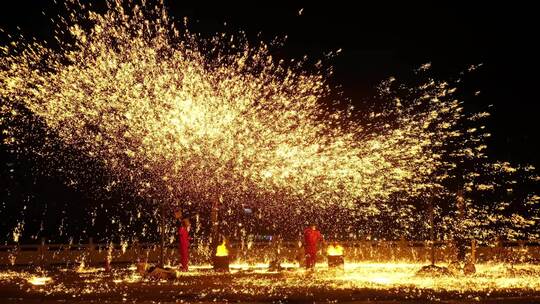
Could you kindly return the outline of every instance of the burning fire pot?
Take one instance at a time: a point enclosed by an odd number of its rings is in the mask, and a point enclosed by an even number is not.
[[[229,270],[229,253],[224,240],[223,243],[216,248],[216,253],[213,260],[213,267],[215,271],[222,272],[228,272]]]
[[[327,249],[327,253],[328,267],[331,268],[339,268],[337,267],[343,268],[344,266],[344,249],[341,245],[335,244],[330,244]]]

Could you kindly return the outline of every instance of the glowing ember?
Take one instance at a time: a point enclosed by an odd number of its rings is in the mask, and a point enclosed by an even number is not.
[[[344,249],[341,245],[337,244],[329,244],[327,248],[327,255],[330,256],[342,256],[344,252]]]
[[[217,246],[216,250],[216,254],[215,256],[219,257],[228,256],[229,253],[227,247],[226,248],[226,243],[224,240],[223,243],[221,245]]]
[[[52,280],[50,277],[43,277],[33,276],[27,280],[30,284],[38,286],[45,285],[53,281]]]
[[[330,271],[322,264],[317,265],[317,277],[312,281],[306,282],[304,272],[289,273],[286,281],[275,281],[270,278],[255,280],[247,277],[243,283],[249,282],[260,287],[270,284],[275,287],[296,286],[312,287],[329,286],[337,290],[343,290],[361,288],[385,289],[396,288],[404,288],[408,290],[412,287],[421,290],[452,291],[462,292],[479,291],[501,291],[506,289],[519,288],[526,290],[535,290],[540,291],[540,270],[538,265],[516,265],[515,271],[502,264],[479,264],[477,273],[473,276],[416,276],[417,271],[425,264],[413,263],[391,263],[348,262],[345,266],[343,271]]]
[[[380,292],[387,299],[389,290],[396,298],[417,299],[430,299],[434,296],[446,298],[467,298],[472,295],[485,299],[494,296],[500,299],[518,294],[522,296],[533,296],[540,295],[540,266],[532,264],[517,264],[513,265],[498,263],[477,264],[477,273],[471,277],[460,274],[436,276],[418,276],[417,272],[426,264],[406,262],[382,262],[378,263],[349,261],[344,267],[339,270],[320,263],[307,279],[305,269],[293,264],[290,269],[277,273],[269,269],[267,263],[254,264],[242,263],[231,265],[231,270],[227,275],[230,279],[223,280],[223,273],[211,272],[212,265],[193,265],[190,272],[177,273],[178,280],[154,281],[138,274],[135,269],[119,268],[114,274],[94,273],[83,276],[76,275],[76,269],[68,269],[54,280],[46,280],[47,288],[37,288],[33,291],[58,298],[63,297],[73,298],[82,295],[93,295],[106,298],[111,295],[121,293],[129,297],[146,294],[157,301],[178,299],[179,292],[186,294],[203,294],[208,295],[197,299],[210,300],[216,298],[233,300],[256,292],[263,298],[281,299],[284,294],[301,296],[325,289],[329,299],[350,291],[356,297],[373,296],[373,292]],[[4,291],[7,286],[14,292],[27,293],[27,284],[12,284],[20,280],[29,281],[37,276],[22,272],[0,272],[0,286]],[[141,282],[151,288],[141,288]]]

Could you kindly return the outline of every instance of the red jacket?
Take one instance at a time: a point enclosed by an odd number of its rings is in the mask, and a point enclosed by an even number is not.
[[[184,226],[180,226],[178,229],[179,241],[179,245],[181,250],[183,250],[187,251],[189,248],[189,244],[191,239],[187,230]]]
[[[318,230],[314,230],[308,227],[304,231],[304,240],[306,251],[312,252],[316,252],[318,243],[323,239],[321,234]]]

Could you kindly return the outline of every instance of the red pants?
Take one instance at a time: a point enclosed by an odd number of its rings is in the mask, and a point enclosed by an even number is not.
[[[180,254],[180,258],[181,270],[184,271],[188,271],[189,257],[189,249],[187,248],[180,248],[179,252]]]
[[[306,250],[305,253],[305,257],[306,261],[305,262],[306,268],[314,268],[316,261],[316,250]]]

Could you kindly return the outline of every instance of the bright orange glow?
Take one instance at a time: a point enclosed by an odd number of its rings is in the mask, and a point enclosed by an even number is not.
[[[330,256],[342,256],[344,253],[344,247],[338,244],[330,244],[327,248],[327,255]]]
[[[277,281],[274,272],[268,268],[268,263],[253,264],[240,261],[231,265],[231,274],[241,273],[234,280],[222,282],[216,293],[220,292],[220,288],[225,288],[229,291],[233,290],[239,294],[252,293],[254,288],[270,291],[268,295],[279,295],[290,288],[329,288],[340,291],[366,288],[381,290],[387,289],[438,292],[475,293],[479,292],[488,293],[510,293],[522,290],[527,293],[540,291],[540,266],[533,264],[523,264],[485,263],[476,265],[477,272],[473,275],[465,275],[461,273],[440,276],[418,275],[417,272],[426,264],[411,262],[367,262],[349,261],[340,272],[328,267],[326,263],[317,264],[315,269],[316,275],[307,280],[305,269],[296,265],[287,265],[291,269],[282,273],[283,278]],[[43,274],[31,274],[26,272],[0,271],[0,284],[21,281],[40,287],[46,284],[46,288],[36,288],[35,291],[50,294],[63,295],[97,294],[104,292],[125,292],[125,288],[134,283],[148,280],[136,272],[135,267],[108,274],[101,272],[74,276],[62,275],[55,280]],[[212,279],[214,274],[209,271],[213,265],[194,265],[189,272],[179,272],[178,277],[196,277]],[[245,275],[247,271],[259,274],[255,276]],[[77,269],[66,269],[65,271],[75,273]],[[275,289],[264,289],[270,285]],[[24,283],[21,288],[29,287]],[[181,280],[181,284],[188,282]],[[141,285],[132,285],[136,288]]]
[[[38,286],[45,285],[53,280],[49,277],[43,277],[33,276],[27,279],[27,280],[30,284]]]
[[[229,253],[227,247],[226,248],[226,243],[224,240],[223,243],[221,245],[217,246],[216,252],[216,256],[220,257],[223,256],[228,256]]]

